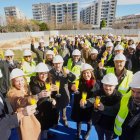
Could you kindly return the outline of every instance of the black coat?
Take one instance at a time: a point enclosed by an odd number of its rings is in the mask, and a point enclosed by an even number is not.
[[[17,115],[15,114],[12,115],[12,111],[13,113],[11,106],[9,102],[3,98],[2,94],[0,92],[0,97],[2,98],[4,105],[0,102],[0,139],[4,140],[8,140],[8,137],[9,139],[11,133],[11,129],[14,128],[18,127],[19,124],[18,123]]]
[[[6,61],[6,62],[8,66],[9,71],[10,73],[13,69],[18,68],[20,68],[20,63],[19,65],[18,61],[13,61],[13,65],[12,63],[11,65],[9,61]]]
[[[46,97],[44,98],[39,99],[38,103],[37,101],[37,108],[38,112],[36,116],[39,121],[41,125],[41,129],[44,130],[46,130],[52,127],[58,123],[59,112],[57,108],[56,107],[52,105],[52,101],[49,97]],[[33,76],[32,78],[31,76],[31,80],[29,84],[30,85],[30,89],[33,95],[36,95],[40,93],[41,91],[46,89],[45,86],[45,84],[41,84],[38,80],[37,76]]]
[[[52,78],[52,82],[54,85],[56,81],[60,81],[60,85],[59,92],[61,95],[60,97],[56,98],[57,102],[57,103],[56,105],[59,110],[60,110],[66,107],[68,104],[70,100],[70,97],[68,87],[68,81],[71,82],[73,82],[76,78],[76,76],[72,73],[70,72],[67,76],[66,78],[62,72],[58,73],[56,72],[54,68],[50,70],[50,73]],[[55,99],[55,94],[56,94],[58,93],[54,92],[54,96],[53,96]]]
[[[10,77],[10,73],[8,67],[8,63],[7,65],[6,61],[0,60],[0,67],[3,77],[1,79],[0,91],[3,95],[5,97],[7,92],[8,92],[10,84],[10,79],[9,81]]]
[[[113,131],[114,126],[115,118],[119,110],[121,97],[122,97],[122,94],[116,90],[114,90],[113,94],[111,96],[107,96],[104,91],[103,89],[102,89],[98,91],[94,94],[96,98],[96,96],[100,96],[101,103],[103,104],[105,108],[104,111],[101,111],[94,109],[93,116],[93,124],[98,125],[104,129],[111,130]],[[93,100],[94,102],[95,97]]]
[[[93,87],[89,88],[87,86],[85,82],[86,81],[81,81],[80,79],[79,84],[79,94],[75,94],[74,97],[74,101],[72,109],[71,119],[76,122],[80,122],[83,121],[87,122],[91,120],[92,118],[93,105],[90,100],[94,97],[94,92],[97,90],[99,90],[99,87],[97,83],[95,83],[95,85]],[[80,101],[82,98],[82,92],[87,92],[87,103],[86,108],[81,108],[80,105]]]

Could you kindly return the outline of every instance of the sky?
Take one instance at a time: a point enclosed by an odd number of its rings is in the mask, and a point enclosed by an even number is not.
[[[73,0],[0,0],[0,15],[4,15],[4,11],[3,8],[6,7],[11,6],[15,6],[19,8],[27,17],[28,18],[32,18],[32,4],[42,3],[51,2],[64,2],[68,1],[70,2]],[[116,17],[118,17],[131,14],[136,14],[140,13],[140,0],[118,0],[117,2]],[[93,1],[95,0],[78,0],[80,4],[81,8],[83,5],[84,7],[88,5]]]

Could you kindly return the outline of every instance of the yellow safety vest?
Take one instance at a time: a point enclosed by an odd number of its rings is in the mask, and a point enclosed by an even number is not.
[[[115,120],[114,131],[116,135],[120,136],[122,133],[122,126],[129,112],[128,105],[129,100],[131,96],[131,89],[127,94],[122,97],[120,105],[120,108]]]
[[[129,83],[132,81],[133,73],[132,71],[127,70],[126,75],[121,83],[118,88],[118,91],[122,93],[122,95],[126,94],[129,89]],[[114,67],[111,67],[106,69],[106,74],[111,73],[115,74],[115,72]]]
[[[73,63],[72,58],[69,58],[68,60],[67,67],[69,70],[70,71],[74,74],[75,74],[77,80],[78,78],[79,80],[79,78],[81,71],[81,65],[76,65],[73,67],[72,68]]]
[[[36,75],[34,71],[36,66],[36,65],[35,61],[32,61],[31,63],[24,61],[22,65],[22,69],[26,76],[25,77],[27,81],[28,84],[30,82],[30,78],[31,76],[35,76]]]

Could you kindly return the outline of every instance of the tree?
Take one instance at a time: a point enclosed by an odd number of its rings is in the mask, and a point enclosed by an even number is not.
[[[106,28],[106,21],[103,19],[100,23],[100,29],[104,28],[105,26]]]
[[[48,27],[46,23],[43,22],[39,24],[40,28],[40,31],[43,31],[48,30]]]

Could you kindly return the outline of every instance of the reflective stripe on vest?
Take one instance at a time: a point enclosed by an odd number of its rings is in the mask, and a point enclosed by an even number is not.
[[[130,90],[127,94],[122,97],[120,105],[120,108],[115,120],[114,131],[116,135],[120,136],[122,133],[122,126],[127,116],[129,111],[128,108],[128,103],[131,96],[131,92]]]

